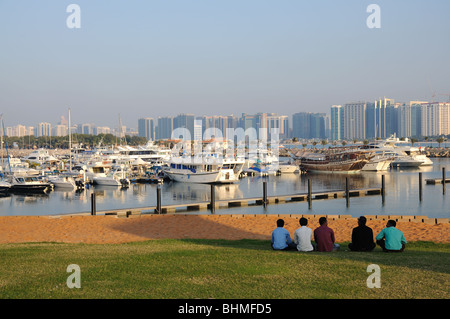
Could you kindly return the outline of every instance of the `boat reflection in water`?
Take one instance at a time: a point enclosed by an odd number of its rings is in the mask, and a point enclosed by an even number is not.
[[[209,201],[211,192],[211,185],[207,184],[203,184],[191,183],[188,184],[184,183],[170,182],[164,184],[163,189],[164,193],[170,193],[171,199],[175,202],[182,202],[182,203],[191,201],[196,202]],[[216,200],[231,200],[237,198],[243,198],[243,193],[239,188],[239,184],[225,184],[223,185],[214,185],[215,189],[215,196]]]

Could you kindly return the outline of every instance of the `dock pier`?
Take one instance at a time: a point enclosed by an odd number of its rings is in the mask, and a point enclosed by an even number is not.
[[[382,188],[364,188],[366,189],[341,190],[318,192],[295,194],[267,196],[267,193],[262,197],[245,198],[225,200],[217,200],[180,204],[163,205],[158,201],[158,206],[153,206],[123,209],[105,210],[96,210],[96,215],[116,215],[122,217],[128,217],[143,214],[164,214],[210,210],[213,214],[216,209],[224,209],[236,207],[251,206],[261,206],[269,204],[283,204],[303,202],[307,202],[315,200],[324,200],[331,199],[346,198],[346,193],[351,197],[357,197],[378,195],[382,194]]]

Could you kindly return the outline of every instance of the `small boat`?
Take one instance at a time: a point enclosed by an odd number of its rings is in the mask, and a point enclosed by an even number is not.
[[[294,173],[299,170],[299,167],[296,165],[289,163],[279,163],[278,166],[278,171],[280,174],[293,173]]]

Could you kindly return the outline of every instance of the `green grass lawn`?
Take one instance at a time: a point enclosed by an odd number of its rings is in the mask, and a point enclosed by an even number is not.
[[[425,242],[409,243],[404,253],[385,253],[378,247],[371,253],[346,252],[346,243],[341,243],[341,251],[330,253],[312,252],[308,253],[272,251],[268,241],[248,240],[233,241],[221,240],[157,240],[137,243],[96,245],[88,244],[29,243],[25,244],[0,244],[0,298],[138,298],[171,299],[218,298],[247,299],[360,298],[421,298],[446,299],[450,297],[450,245]],[[377,264],[381,270],[381,288],[368,288],[366,282],[369,275],[366,268],[371,264]],[[66,271],[69,264],[78,264],[81,270],[81,288],[68,288],[66,281],[71,274]]]

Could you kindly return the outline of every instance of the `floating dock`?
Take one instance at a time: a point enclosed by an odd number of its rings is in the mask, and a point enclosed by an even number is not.
[[[189,212],[206,210],[210,210],[214,204],[214,210],[226,208],[250,206],[258,206],[270,204],[280,204],[302,202],[309,202],[309,193],[303,193],[301,194],[279,195],[271,196],[267,196],[266,200],[262,197],[245,198],[226,200],[215,200],[213,204],[209,201],[190,203],[165,205],[161,205],[161,213],[165,214],[170,213]],[[103,210],[96,210],[96,214],[105,215],[117,215],[128,217],[132,215],[147,214],[158,214],[157,206],[150,206],[148,207],[131,208],[125,209]],[[335,190],[337,191],[315,192],[311,192],[311,200],[321,200],[342,198],[346,198],[347,191],[343,190]],[[368,188],[364,189],[348,190],[349,197],[358,197],[376,195],[382,194],[382,188]]]
[[[444,180],[441,178],[437,178],[435,179],[426,179],[426,184],[433,184],[431,185],[438,184],[442,184]],[[450,178],[446,178],[448,179],[445,179],[445,183],[450,183]]]

